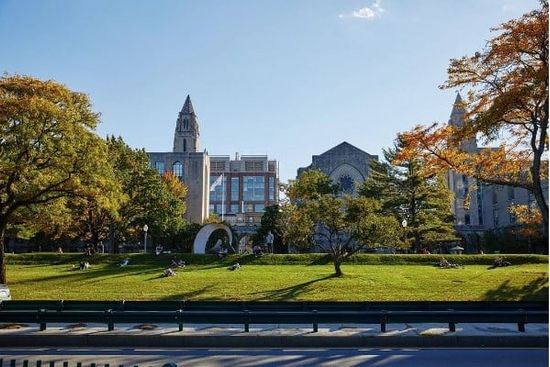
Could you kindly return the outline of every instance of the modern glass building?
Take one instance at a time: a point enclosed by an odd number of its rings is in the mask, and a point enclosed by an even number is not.
[[[233,160],[228,156],[210,156],[210,198],[209,211],[221,217],[226,221],[235,225],[259,225],[266,207],[277,204],[279,199],[278,192],[279,177],[278,172],[278,161],[270,160],[264,155],[245,155],[241,156],[237,154]]]

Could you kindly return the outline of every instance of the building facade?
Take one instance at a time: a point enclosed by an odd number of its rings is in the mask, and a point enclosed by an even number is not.
[[[299,168],[297,173],[299,178],[302,172],[313,169],[319,169],[330,177],[334,184],[338,184],[342,193],[355,195],[359,187],[368,177],[370,173],[370,162],[373,160],[378,160],[378,156],[370,154],[346,142],[342,143],[319,155],[312,156],[312,162],[308,167]]]
[[[278,187],[279,183],[278,164],[277,160],[270,160],[264,155],[241,155],[237,153],[234,160],[227,156],[210,156],[210,202],[209,211],[223,218],[223,220],[233,225],[242,226],[256,226],[260,224],[262,216],[267,206],[275,205],[279,202]]]
[[[538,210],[534,197],[530,192],[524,189],[510,186],[484,184],[464,175],[451,171],[447,174],[448,186],[454,196],[452,204],[452,210],[455,216],[456,229],[462,236],[467,237],[489,231],[500,230],[517,225],[517,219],[510,211],[511,205],[528,205],[534,210]],[[448,124],[457,127],[463,127],[465,112],[460,94],[457,95]],[[478,147],[476,139],[472,138],[462,143],[462,149],[467,152],[477,153],[484,149],[493,149],[484,147]]]
[[[183,182],[188,188],[188,192],[186,201],[187,205],[186,218],[189,222],[198,223],[202,223],[208,218],[210,163],[207,151],[199,151],[199,139],[200,135],[198,119],[196,115],[189,95],[188,94],[182,109],[179,113],[176,123],[172,152],[148,152],[151,165],[154,168],[162,175],[166,172],[171,172]]]
[[[186,220],[195,223],[203,223],[208,217],[210,213],[214,213],[230,224],[249,226],[255,226],[259,224],[266,207],[277,204],[279,199],[278,193],[279,177],[278,161],[274,160],[269,160],[267,156],[237,155],[233,161],[229,156],[209,156],[207,150],[199,151],[200,136],[198,119],[188,95],[177,119],[172,152],[149,152],[150,165],[162,175],[166,172],[171,172],[188,187]]]

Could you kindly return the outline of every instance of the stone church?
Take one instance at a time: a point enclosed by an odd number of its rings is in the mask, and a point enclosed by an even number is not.
[[[319,155],[312,156],[312,162],[309,166],[298,169],[298,177],[302,172],[313,169],[318,169],[325,173],[331,178],[333,182],[339,184],[341,192],[352,195],[356,194],[359,187],[367,178],[370,172],[370,162],[373,160],[378,160],[378,156],[370,154],[346,142],[342,143]]]
[[[167,172],[171,172],[183,182],[188,187],[186,220],[193,223],[203,223],[208,218],[209,198],[209,188],[210,166],[208,152],[199,150],[199,124],[189,94],[178,116],[175,129],[173,147],[172,152],[148,152],[151,165],[161,174]]]

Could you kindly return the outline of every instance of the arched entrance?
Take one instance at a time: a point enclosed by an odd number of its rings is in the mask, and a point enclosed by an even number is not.
[[[193,253],[198,254],[205,254],[205,250],[207,242],[211,234],[215,231],[219,229],[223,229],[227,233],[229,240],[229,244],[231,245],[233,240],[232,233],[229,227],[223,224],[207,224],[206,226],[202,227],[200,231],[198,232],[193,244]]]

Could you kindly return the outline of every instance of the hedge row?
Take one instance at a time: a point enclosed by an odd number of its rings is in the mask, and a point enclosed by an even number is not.
[[[267,255],[257,258],[251,255],[230,255],[221,261],[214,255],[186,254],[164,254],[157,256],[150,254],[95,254],[87,257],[82,254],[68,253],[64,254],[50,253],[26,253],[24,254],[7,254],[7,263],[15,265],[76,264],[85,258],[92,264],[116,264],[122,259],[127,257],[131,259],[130,263],[135,265],[162,266],[168,265],[170,260],[174,255],[190,264],[196,265],[229,264],[237,262],[243,264],[270,265],[320,265],[332,263],[331,257],[326,254],[283,254]],[[548,263],[548,255],[513,254],[499,255],[492,254],[480,255],[451,255],[389,254],[358,254],[346,260],[345,264],[372,265],[391,265],[436,264],[443,257],[452,262],[464,265],[492,265],[497,257],[501,257],[515,265]]]

